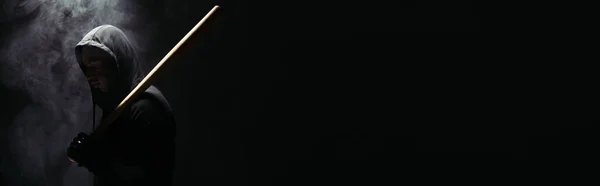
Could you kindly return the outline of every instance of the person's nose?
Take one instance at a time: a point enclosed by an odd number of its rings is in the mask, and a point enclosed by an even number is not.
[[[98,72],[98,67],[97,63],[93,62],[90,62],[90,63],[86,65],[87,73],[87,74],[92,75],[96,75]]]

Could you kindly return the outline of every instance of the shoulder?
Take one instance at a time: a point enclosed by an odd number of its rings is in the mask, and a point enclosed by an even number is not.
[[[160,105],[158,104],[156,100],[145,98],[141,98],[132,103],[131,107],[133,111],[134,110],[154,110],[159,109]]]
[[[141,133],[150,134],[161,134],[162,136],[172,138],[174,135],[176,128],[174,118],[171,112],[167,112],[163,109],[158,101],[154,99],[141,98],[132,103],[131,107],[130,118],[130,122],[128,125],[131,130]]]
[[[146,118],[151,117],[162,115],[162,110],[160,107],[160,105],[156,100],[152,99],[143,98],[135,101],[131,106],[131,113],[133,118],[131,119],[134,119],[142,117]]]
[[[154,86],[150,86],[147,90],[142,93],[140,97],[142,99],[148,99],[156,101],[155,103],[162,108],[167,112],[171,112],[171,108],[170,105],[165,97],[159,89]]]
[[[165,120],[170,121],[174,119],[172,113],[171,109],[169,104],[164,97],[156,87],[152,86],[140,95],[131,105],[131,120],[138,121],[146,122],[150,122],[160,120]]]

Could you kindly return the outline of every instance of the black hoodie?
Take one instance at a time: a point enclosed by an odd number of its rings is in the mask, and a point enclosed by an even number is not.
[[[89,170],[95,174],[95,185],[99,186],[118,185],[171,185],[174,157],[175,120],[168,102],[159,90],[155,86],[151,86],[134,101],[107,130],[105,141],[102,141],[102,153],[93,157],[97,169]],[[99,48],[111,55],[116,63],[118,74],[116,87],[108,93],[102,93],[91,86],[93,100],[103,111],[103,118],[113,111],[118,103],[124,99],[130,91],[134,89],[144,76],[139,66],[134,48],[124,33],[116,27],[109,25],[104,25],[91,29],[75,47],[76,58],[82,69],[81,50],[83,46],[91,46]]]

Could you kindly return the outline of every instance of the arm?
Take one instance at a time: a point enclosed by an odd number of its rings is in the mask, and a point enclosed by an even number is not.
[[[91,153],[94,161],[81,162],[89,171],[94,173],[100,180],[112,182],[117,185],[134,185],[160,182],[165,176],[171,176],[163,174],[171,174],[172,169],[168,164],[169,153],[173,152],[172,148],[174,139],[173,131],[174,125],[168,114],[163,112],[159,106],[152,100],[140,100],[133,104],[130,115],[130,123],[122,123],[125,125],[118,131],[127,134],[118,139],[118,147],[103,145],[97,142],[94,148],[96,152]],[[116,152],[119,153],[112,157],[101,152]]]

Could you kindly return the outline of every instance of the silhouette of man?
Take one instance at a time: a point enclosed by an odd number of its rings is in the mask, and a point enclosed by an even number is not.
[[[175,121],[169,103],[156,87],[151,86],[130,104],[114,123],[109,126],[101,141],[94,132],[88,136],[84,133],[79,133],[74,139],[67,151],[71,160],[86,168],[95,175],[94,186],[149,185],[171,185],[174,160]],[[109,25],[104,25],[91,29],[75,47],[76,57],[80,67],[87,78],[90,86],[94,105],[98,105],[103,111],[102,119],[106,118],[116,107],[140,82],[144,76],[139,66],[134,48],[124,33],[119,28]]]

